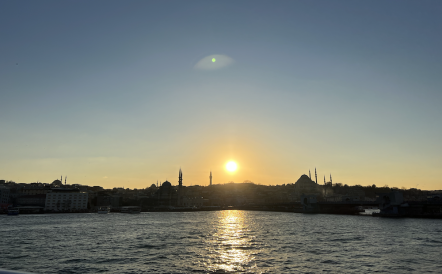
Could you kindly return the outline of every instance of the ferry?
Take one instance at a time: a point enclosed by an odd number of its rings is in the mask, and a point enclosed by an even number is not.
[[[101,206],[100,208],[99,206],[98,213],[99,214],[108,214],[110,211],[110,207],[108,206]]]
[[[121,207],[121,213],[125,213],[136,214],[141,212],[141,208],[138,206],[123,206],[125,207]]]
[[[19,209],[9,208],[8,207],[7,214],[8,215],[12,216],[19,215]]]

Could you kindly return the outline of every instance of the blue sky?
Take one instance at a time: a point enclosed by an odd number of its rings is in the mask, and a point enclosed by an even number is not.
[[[215,183],[251,181],[262,184],[292,183],[316,166],[320,177],[332,173],[335,181],[350,184],[370,184],[440,189],[442,154],[441,136],[442,70],[442,3],[438,1],[194,1],[70,1],[2,1],[0,5],[0,160],[0,177],[21,182],[50,182],[63,174],[73,183],[106,186],[145,187],[159,180],[176,181],[179,167],[183,168],[185,184],[207,185],[209,171],[213,170]],[[195,70],[195,63],[212,54],[226,55],[236,61],[230,66],[211,71]],[[229,160],[237,161],[240,169],[234,174],[227,173],[222,166]]]

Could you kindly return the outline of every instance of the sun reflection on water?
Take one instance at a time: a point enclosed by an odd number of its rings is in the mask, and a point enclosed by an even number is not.
[[[232,210],[218,211],[218,220],[214,222],[214,234],[209,238],[206,246],[211,257],[205,267],[210,271],[222,271],[227,272],[250,271],[257,266],[254,261],[254,256],[258,251],[254,246],[254,239],[255,237],[248,228],[249,226],[248,222],[251,222],[246,217],[247,212]]]

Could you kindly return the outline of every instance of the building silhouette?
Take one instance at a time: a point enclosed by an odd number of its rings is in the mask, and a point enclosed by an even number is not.
[[[299,199],[301,195],[317,195],[322,193],[322,186],[314,182],[311,178],[304,174],[297,181],[294,185],[293,194],[294,198]],[[316,174],[316,169],[315,172]]]

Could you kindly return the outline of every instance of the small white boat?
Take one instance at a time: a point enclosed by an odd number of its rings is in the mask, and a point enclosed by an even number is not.
[[[108,206],[101,206],[100,208],[99,206],[98,213],[99,214],[108,214],[110,211],[110,207]]]

